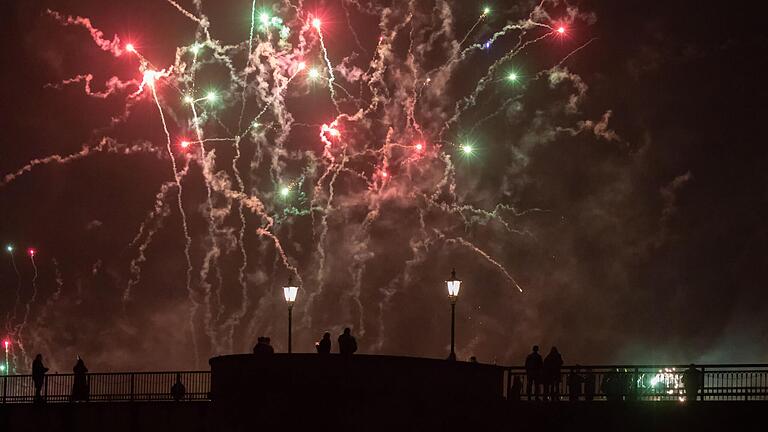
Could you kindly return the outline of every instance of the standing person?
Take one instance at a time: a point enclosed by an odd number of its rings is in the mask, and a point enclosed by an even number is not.
[[[274,350],[270,343],[270,338],[261,336],[256,340],[258,341],[253,350],[253,353],[257,355],[266,355],[273,354]]]
[[[180,401],[184,399],[186,392],[185,387],[181,381],[180,373],[176,373],[176,382],[172,385],[171,390],[171,394],[174,401]]]
[[[619,375],[618,369],[606,372],[602,384],[602,390],[606,397],[607,401],[619,401],[623,400]]]
[[[694,364],[690,364],[689,368],[684,371],[682,380],[685,388],[686,398],[689,401],[697,401],[699,390],[702,386],[703,380],[703,374],[696,368]]]
[[[37,354],[32,364],[32,377],[35,389],[35,393],[34,402],[42,402],[43,400],[41,393],[42,388],[45,382],[45,374],[49,369],[45,367],[43,363],[41,354]]]
[[[571,370],[568,377],[569,399],[571,401],[578,401],[582,391],[582,385],[586,379],[579,374],[580,370],[579,365],[575,365],[577,366]]]
[[[89,386],[87,374],[88,370],[83,361],[79,356],[77,362],[73,369],[74,375],[71,398],[72,401],[89,401]]]
[[[347,327],[344,331],[338,338],[339,353],[343,355],[351,355],[357,351],[357,344],[355,338],[351,334],[351,329]]]
[[[526,385],[528,400],[531,400],[532,390],[532,386],[534,391],[536,400],[539,400],[539,387],[541,384],[543,361],[541,356],[538,352],[539,348],[538,344],[532,347],[532,352],[526,357],[525,366],[527,378],[527,385]]]
[[[319,354],[329,354],[331,350],[331,335],[329,332],[325,332],[321,340],[315,344],[316,349]]]
[[[545,396],[550,396],[552,400],[559,400],[559,386],[561,379],[561,368],[563,364],[562,358],[556,347],[552,347],[550,352],[543,361],[543,374],[545,378]]]

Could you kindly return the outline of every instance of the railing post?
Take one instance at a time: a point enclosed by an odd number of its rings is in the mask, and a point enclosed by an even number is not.
[[[706,371],[704,366],[702,366],[701,369],[701,401],[705,401],[706,389]]]
[[[130,401],[134,401],[134,387],[135,377],[135,373],[132,372],[131,374],[130,385]]]
[[[7,375],[4,375],[3,378],[3,392],[2,403],[4,404],[6,403],[7,387]]]

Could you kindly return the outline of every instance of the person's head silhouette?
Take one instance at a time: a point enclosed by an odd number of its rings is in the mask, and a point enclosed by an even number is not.
[[[329,339],[331,335],[329,332],[325,332],[323,336],[323,339]]]
[[[345,328],[343,333],[346,335],[350,335],[351,333],[351,329],[348,327]]]
[[[539,351],[539,347],[538,345],[534,345],[532,348],[533,352],[537,352]]]

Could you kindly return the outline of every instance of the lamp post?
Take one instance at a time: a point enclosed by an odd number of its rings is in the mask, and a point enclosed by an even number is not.
[[[448,294],[451,305],[451,348],[448,360],[456,361],[455,346],[455,307],[461,285],[461,281],[457,279],[455,269],[453,269],[451,275],[451,279],[446,281],[446,285],[448,290]]]
[[[292,309],[295,302],[298,290],[298,286],[293,286],[292,281],[292,277],[289,277],[287,286],[283,288],[284,292],[284,296],[286,301],[288,305],[288,353],[292,353]]]

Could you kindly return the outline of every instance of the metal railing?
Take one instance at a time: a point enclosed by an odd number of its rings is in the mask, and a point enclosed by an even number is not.
[[[697,373],[687,373],[688,366],[666,366],[646,365],[616,366],[571,366],[563,367],[556,380],[540,377],[538,387],[535,379],[530,379],[523,367],[507,367],[505,381],[505,394],[508,400],[523,400],[620,401],[684,401],[693,399],[687,392],[696,393],[696,400],[714,401],[747,400],[757,400],[768,401],[768,364],[744,364],[742,365],[709,365],[695,366]]]
[[[632,365],[628,366],[597,366],[563,367],[556,381],[551,384],[548,392],[543,385],[537,387],[533,381],[528,395],[528,377],[523,367],[505,367],[504,392],[507,399],[523,401],[541,399],[553,400],[596,401],[683,401],[690,398],[686,391],[686,366],[672,366]],[[93,373],[87,375],[89,401],[167,401],[174,400],[171,389],[178,373],[185,388],[184,400],[209,400],[210,384],[210,371],[189,371],[185,372],[147,372]],[[747,364],[743,365],[714,365],[696,366],[700,373],[697,399],[708,401],[768,401],[768,364]],[[31,375],[0,376],[0,403],[29,403],[35,400],[35,390]],[[47,374],[40,394],[46,402],[70,402],[74,381],[74,374]]]
[[[138,372],[116,373],[92,373],[87,375],[89,401],[164,401],[173,400],[171,389],[175,382],[178,373],[185,388],[184,400],[208,400],[210,388],[210,371],[191,371],[190,372]],[[0,403],[24,403],[33,402],[35,398],[35,390],[32,375],[10,375],[0,377]],[[41,392],[42,399],[48,402],[70,402],[73,390],[74,374],[47,374]]]

